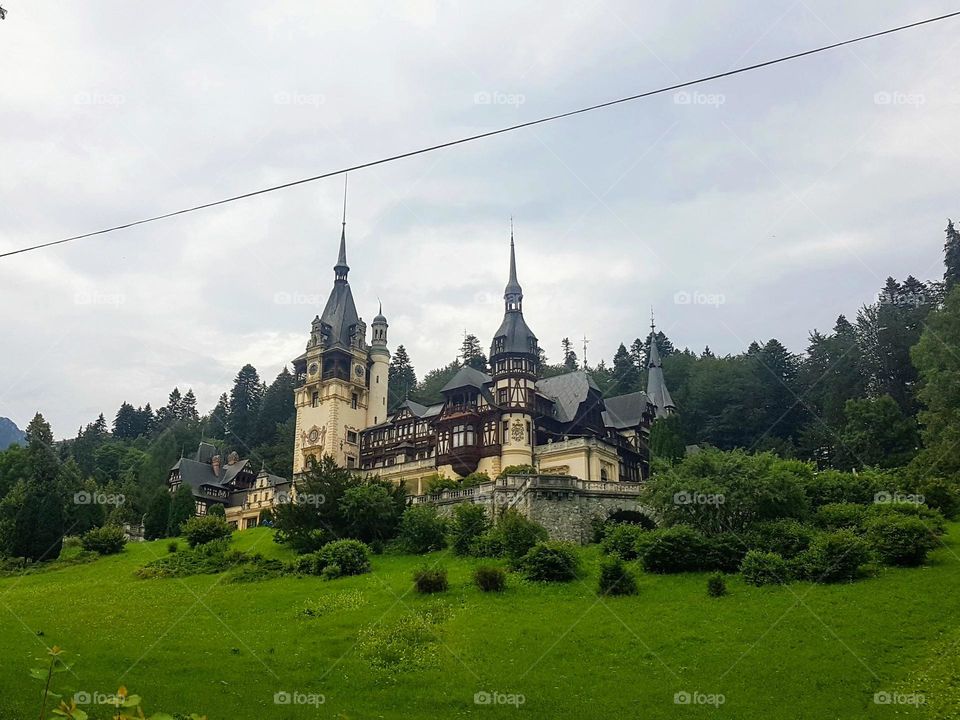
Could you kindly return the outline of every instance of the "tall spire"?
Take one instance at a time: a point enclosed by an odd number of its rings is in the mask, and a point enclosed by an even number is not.
[[[647,395],[655,407],[656,418],[664,417],[676,411],[676,407],[668,390],[665,383],[659,349],[657,343],[653,311],[651,307],[651,329],[649,337],[649,344],[647,368],[648,368]]]
[[[346,242],[345,235],[346,213],[347,187],[347,177],[345,174],[344,179],[344,190],[343,207],[342,228],[339,251],[338,259],[337,263],[334,267],[336,281],[341,281],[346,282],[349,269],[346,258]]]
[[[511,216],[510,264],[508,282],[504,292],[504,297],[507,311],[520,311],[523,296],[521,287],[518,282],[517,275],[513,226],[513,219]]]

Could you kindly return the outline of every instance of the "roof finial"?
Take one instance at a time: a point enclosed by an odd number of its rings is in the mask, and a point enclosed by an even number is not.
[[[650,316],[651,322],[650,328],[651,326],[651,334],[655,333],[654,309],[651,305],[651,312]]]
[[[338,260],[334,268],[336,280],[341,281],[346,281],[349,269],[346,258],[346,243],[345,234],[346,212],[347,186],[347,177],[345,173],[344,178],[344,190],[343,209],[342,228],[339,251]]]
[[[346,172],[344,175],[344,186],[343,209],[343,215],[342,224],[345,229],[346,210],[347,198],[347,181],[348,175]]]

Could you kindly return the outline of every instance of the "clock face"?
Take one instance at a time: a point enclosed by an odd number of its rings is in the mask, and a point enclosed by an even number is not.
[[[363,366],[359,365],[355,365],[355,373],[357,377],[363,377],[364,375],[364,370]]]
[[[316,375],[318,371],[319,367],[317,363],[311,363],[308,368],[308,373],[311,375]]]

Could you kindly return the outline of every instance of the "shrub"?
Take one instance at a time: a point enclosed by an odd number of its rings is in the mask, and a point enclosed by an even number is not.
[[[869,520],[866,527],[868,541],[882,562],[892,565],[909,566],[917,566],[924,562],[929,551],[935,547],[935,539],[927,525],[920,518],[901,515],[889,514],[875,517]]]
[[[826,470],[815,473],[804,481],[804,491],[813,509],[828,504],[848,503],[863,504],[871,502],[876,491],[876,480],[870,473],[852,473],[835,470]]]
[[[733,533],[722,533],[704,538],[704,557],[702,565],[702,569],[716,570],[729,573],[737,572],[744,557],[749,548],[744,540]]]
[[[795,566],[800,576],[811,581],[828,583],[852,580],[856,578],[859,568],[869,560],[869,547],[865,541],[849,530],[839,530],[820,534],[815,538],[809,549],[796,557]]]
[[[506,586],[506,572],[502,568],[495,566],[478,566],[474,572],[474,580],[476,585],[484,592],[500,592],[504,590]]]
[[[850,503],[832,503],[821,506],[814,515],[814,522],[820,527],[827,530],[837,530],[847,528],[857,528],[862,525],[866,517],[868,509],[865,505]]]
[[[426,494],[439,494],[446,490],[450,490],[459,489],[459,484],[454,480],[443,475],[435,474],[426,478]]]
[[[477,537],[471,542],[469,550],[470,555],[477,557],[502,557],[504,554],[504,548],[502,538],[499,533],[494,530],[490,530]]]
[[[126,538],[122,528],[115,525],[107,525],[93,529],[83,535],[81,541],[84,550],[97,552],[101,555],[107,555],[119,553],[123,550],[126,543]]]
[[[705,562],[706,541],[702,534],[688,526],[679,525],[652,532],[641,541],[647,544],[642,549],[641,559],[645,570],[657,573],[670,573],[700,570]]]
[[[532,465],[512,465],[504,468],[498,477],[503,477],[511,475],[536,475],[538,470]]]
[[[783,519],[757,524],[752,530],[748,537],[748,541],[752,549],[776,553],[787,559],[791,559],[808,548],[816,534],[815,530],[807,525],[791,519]]]
[[[176,540],[172,540],[167,543],[167,553],[176,553],[179,549],[179,544]]]
[[[625,560],[635,560],[638,556],[638,540],[650,532],[639,525],[618,523],[610,525],[601,543],[601,548],[604,553],[610,555],[616,554]]]
[[[453,511],[453,519],[450,525],[451,545],[456,555],[469,555],[472,543],[488,529],[490,525],[486,510],[482,505],[472,504],[462,504],[456,506]]]
[[[182,532],[186,537],[191,549],[217,540],[229,538],[232,533],[232,529],[223,518],[209,515],[193,517],[182,525]]]
[[[421,568],[414,572],[414,582],[417,592],[424,594],[429,594],[441,592],[445,592],[448,588],[447,570],[443,568]]]
[[[474,487],[478,485],[491,482],[491,480],[488,474],[484,472],[473,472],[464,477],[460,482],[460,488],[467,488]]]
[[[776,553],[751,550],[745,555],[740,569],[745,581],[753,585],[760,586],[770,584],[783,584],[790,579],[789,566],[782,556]]]
[[[719,572],[715,572],[708,577],[707,586],[707,592],[710,597],[721,597],[727,594],[727,589],[724,575]]]
[[[336,577],[363,574],[370,570],[369,548],[363,543],[357,540],[349,539],[344,539],[328,543],[317,554],[318,559],[314,564],[314,570],[321,564],[323,568],[322,573],[329,566],[334,565],[338,566],[340,572]]]
[[[890,503],[878,503],[869,507],[867,511],[867,518],[883,516],[900,516],[917,517],[925,523],[929,530],[937,535],[943,534],[946,528],[944,518],[940,512],[923,504],[911,502],[892,502]]]
[[[600,595],[633,595],[638,593],[636,578],[628,569],[621,556],[615,554],[601,560],[598,591]]]
[[[305,575],[321,575],[325,567],[325,563],[318,553],[308,553],[298,556],[293,562],[293,571],[298,574]]]
[[[528,579],[543,581],[568,581],[576,578],[579,562],[576,554],[571,544],[556,542],[540,542],[530,549],[520,562],[520,567]]]
[[[407,507],[401,518],[398,540],[400,545],[408,552],[416,554],[422,554],[444,548],[446,544],[446,521],[438,513],[437,508],[431,505],[420,504]]]
[[[216,503],[209,507],[207,512],[209,516],[225,517],[225,511],[224,506],[218,503]]]
[[[331,563],[325,567],[321,573],[321,577],[326,580],[332,580],[340,577],[344,575],[343,571],[340,565],[336,563]]]
[[[504,554],[512,560],[516,561],[523,557],[539,542],[545,541],[548,537],[547,530],[540,525],[526,518],[514,509],[508,509],[500,518],[495,530],[502,544]]]
[[[924,476],[915,483],[915,491],[919,494],[923,495],[925,504],[932,509],[938,510],[945,518],[954,519],[960,514],[960,494],[956,485],[942,478]]]

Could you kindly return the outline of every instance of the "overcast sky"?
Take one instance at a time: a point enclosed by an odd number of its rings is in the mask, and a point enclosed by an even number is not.
[[[515,219],[519,277],[525,293],[525,315],[551,360],[559,359],[561,337],[589,338],[588,360],[610,359],[618,344],[646,334],[651,306],[674,344],[730,354],[775,336],[800,353],[812,328],[825,329],[873,298],[887,275],[939,278],[945,218],[959,214],[957,130],[960,125],[960,20],[953,20],[697,87],[684,96],[665,95],[356,173],[350,176],[347,227],[350,280],[361,316],[371,321],[382,298],[391,348],[405,344],[419,375],[454,358],[465,329],[488,343],[501,318],[511,214]],[[0,250],[48,241],[724,70],[955,10],[952,0],[687,2],[591,0],[576,2],[193,2],[0,0],[10,15],[0,23]],[[164,221],[0,261],[3,338],[0,354],[0,413],[22,426],[40,409],[63,438],[103,411],[111,420],[121,401],[162,406],[171,387],[194,388],[202,412],[210,409],[244,363],[253,363],[268,383],[300,351],[331,287],[340,229],[342,179],[331,179]]]

